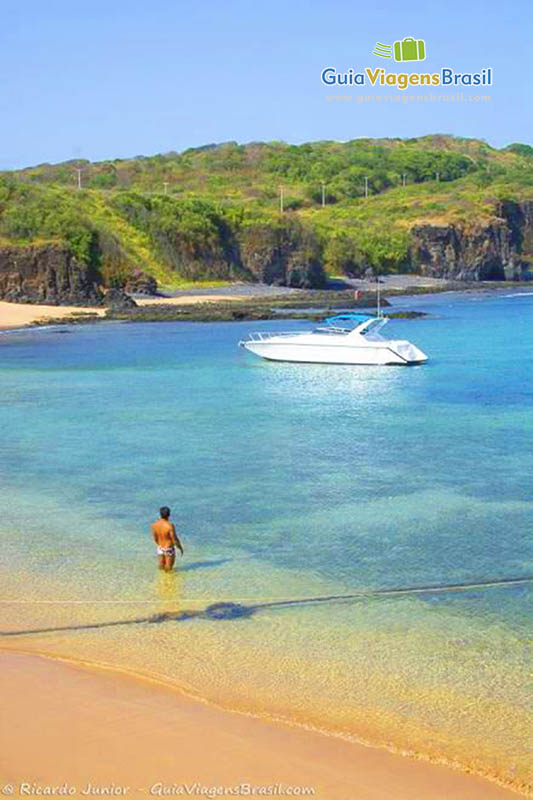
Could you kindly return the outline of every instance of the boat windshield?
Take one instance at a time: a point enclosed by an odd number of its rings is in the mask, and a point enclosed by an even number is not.
[[[375,334],[382,328],[386,321],[385,319],[376,317],[368,319],[368,323],[361,332],[361,335]]]
[[[369,314],[357,313],[343,313],[326,318],[327,327],[321,330],[330,330],[338,333],[343,332],[348,334],[363,324],[367,324],[374,320],[380,322],[379,318]],[[372,325],[368,325],[368,329],[375,327]],[[366,333],[367,327],[362,333]]]
[[[373,339],[381,339],[378,332],[383,326],[387,322],[387,318],[374,316],[374,315],[358,313],[343,313],[325,319],[326,324],[315,329],[316,332],[334,334],[342,334],[346,335],[356,332],[362,336],[368,336]]]

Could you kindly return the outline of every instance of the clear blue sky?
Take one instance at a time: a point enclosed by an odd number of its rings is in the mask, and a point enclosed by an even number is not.
[[[0,38],[1,87],[0,169],[77,158],[101,159],[179,150],[215,141],[285,140],[296,143],[320,139],[350,139],[362,136],[415,136],[436,132],[483,138],[497,147],[516,141],[530,142],[533,127],[531,58],[533,7],[531,0],[448,0],[440,4],[417,0],[336,1],[330,4],[313,0],[115,0],[26,0],[4,0]],[[492,65],[495,85],[489,89],[492,101],[485,105],[419,105],[369,106],[325,101],[330,91],[320,83],[320,71],[327,65],[341,70],[380,66],[399,72],[402,66],[370,55],[376,41],[388,43],[406,36],[426,39],[428,56],[423,65],[413,65],[410,69],[435,71],[448,64],[457,71],[474,71]]]

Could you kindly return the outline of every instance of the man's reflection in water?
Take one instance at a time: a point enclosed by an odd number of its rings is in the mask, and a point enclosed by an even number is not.
[[[155,586],[158,601],[157,608],[158,613],[175,613],[179,611],[182,606],[184,591],[183,592],[184,576],[178,571],[169,572],[161,570],[156,573]]]

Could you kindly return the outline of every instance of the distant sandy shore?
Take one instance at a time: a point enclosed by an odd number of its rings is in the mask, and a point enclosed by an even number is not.
[[[250,300],[249,296],[238,294],[231,294],[191,294],[168,297],[153,297],[141,298],[137,297],[135,301],[139,306],[162,305],[177,305],[181,306],[201,303],[216,302],[239,301]]]
[[[88,783],[113,796],[129,797],[172,796],[208,797],[207,788],[245,784],[285,788],[269,791],[272,797],[312,796],[318,800],[487,800],[516,800],[516,794],[481,779],[421,761],[409,760],[380,749],[370,748],[299,728],[226,711],[195,701],[169,688],[123,674],[30,655],[0,651],[0,776],[2,793],[21,796],[21,782],[39,787],[67,785],[71,796],[82,797]],[[313,794],[294,788],[291,794],[285,787],[311,787]]]
[[[106,316],[106,309],[101,307],[89,307],[27,304],[0,301],[0,330],[10,329],[28,326],[38,322],[46,322],[47,320],[64,319],[82,314],[94,314],[100,317]],[[210,302],[240,301],[250,299],[244,295],[200,294],[165,298],[161,297],[136,298],[137,306],[164,305],[189,305]]]
[[[139,307],[156,306],[182,306],[212,303],[236,303],[255,299],[297,297],[302,290],[288,287],[283,287],[260,284],[237,284],[211,291],[205,288],[185,290],[167,297],[158,295],[153,297],[134,295],[135,301]],[[106,316],[106,309],[100,306],[94,307],[39,305],[16,303],[0,301],[0,329],[10,329],[61,318],[67,320],[71,316],[78,316],[82,314],[94,314],[100,317]],[[380,279],[381,287],[384,292],[391,291],[409,295],[409,290],[423,292],[425,288],[429,291],[452,291],[460,293],[466,291],[490,292],[506,290],[525,291],[531,288],[530,284],[496,284],[485,282],[477,284],[467,284],[451,283],[442,279],[409,275],[389,275]],[[354,280],[345,279],[341,288],[353,288],[374,292],[377,282],[369,280]]]
[[[0,329],[9,329],[27,326],[37,322],[61,318],[68,318],[69,316],[90,313],[100,316],[105,316],[105,309],[97,307],[59,306],[25,304],[13,303],[0,301]]]

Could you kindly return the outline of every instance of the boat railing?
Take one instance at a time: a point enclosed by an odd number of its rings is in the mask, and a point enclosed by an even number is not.
[[[244,341],[249,342],[257,342],[268,341],[269,339],[281,337],[294,336],[298,331],[294,331],[274,332],[252,332],[248,334],[248,338]]]
[[[277,332],[279,331],[266,332],[262,331],[250,332],[247,339],[240,342],[241,345],[253,342],[265,342],[282,337],[293,337],[299,333],[310,333],[310,331],[303,331],[294,330]],[[351,330],[343,327],[328,325],[329,326],[319,327],[314,329],[314,332],[319,333],[342,335],[345,335],[351,332]]]

